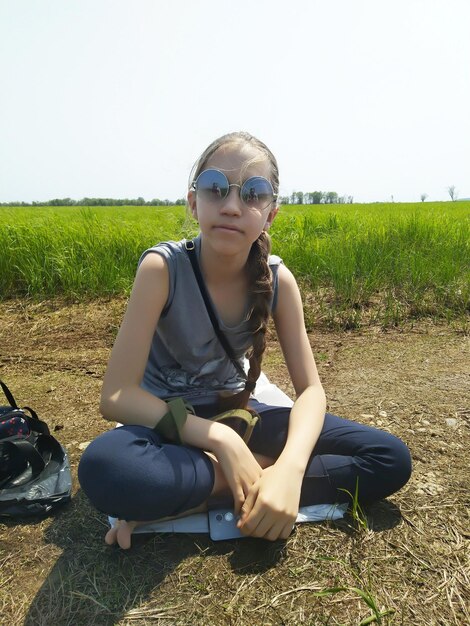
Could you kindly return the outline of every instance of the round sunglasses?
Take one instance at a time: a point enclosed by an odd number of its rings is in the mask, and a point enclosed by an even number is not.
[[[261,211],[274,202],[277,197],[269,180],[263,177],[259,176],[250,177],[240,185],[233,183],[229,183],[228,179],[222,171],[214,168],[210,168],[201,172],[196,179],[191,185],[199,196],[205,200],[214,203],[219,202],[227,197],[232,186],[239,187],[240,198],[247,207]]]

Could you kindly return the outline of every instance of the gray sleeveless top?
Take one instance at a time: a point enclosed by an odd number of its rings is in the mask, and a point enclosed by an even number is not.
[[[178,242],[171,241],[160,243],[144,252],[139,261],[139,265],[148,253],[159,253],[166,261],[169,273],[169,293],[167,301],[153,336],[141,387],[161,399],[180,396],[195,404],[214,401],[221,389],[240,391],[244,386],[244,382],[225,352],[215,334],[184,246],[185,240]],[[226,336],[242,366],[244,365],[244,355],[252,343],[252,335],[246,320],[233,327],[226,326],[215,311],[221,330]],[[273,310],[277,301],[278,283],[277,271],[281,260],[278,256],[270,255],[269,263],[273,276],[274,295],[271,309]],[[199,236],[194,240],[197,256],[199,259],[201,242]]]

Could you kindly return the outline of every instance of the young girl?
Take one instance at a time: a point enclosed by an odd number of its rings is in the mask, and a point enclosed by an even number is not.
[[[110,358],[103,385],[100,409],[105,419],[120,422],[125,426],[105,432],[89,445],[80,460],[79,475],[80,484],[96,508],[120,520],[106,535],[106,542],[129,548],[133,529],[139,523],[206,510],[215,497],[232,496],[235,514],[240,514],[239,529],[246,535],[273,540],[289,537],[300,505],[345,502],[358,485],[361,502],[384,498],[405,485],[411,473],[410,453],[403,442],[390,434],[325,413],[326,401],[304,325],[301,297],[294,277],[278,257],[271,256],[268,230],[278,212],[277,197],[279,182],[277,162],[267,146],[247,133],[231,133],[216,140],[204,151],[193,169],[187,203],[201,230],[194,242],[195,254],[219,325],[241,365],[248,352],[249,370],[246,380],[225,351],[215,333],[189,259],[185,241],[160,243],[142,254],[129,303]],[[261,372],[268,320],[271,314],[296,395],[293,407],[268,406],[250,395]],[[247,444],[228,423],[207,420],[220,412],[221,407],[249,407],[261,415]],[[189,413],[182,400],[191,403],[195,414]]]

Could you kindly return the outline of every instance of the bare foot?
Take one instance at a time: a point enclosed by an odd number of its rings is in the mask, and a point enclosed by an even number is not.
[[[131,545],[131,537],[132,533],[137,526],[143,524],[144,522],[117,520],[115,526],[108,531],[105,537],[106,544],[111,545],[115,544],[117,542],[120,548],[125,549],[129,549]]]

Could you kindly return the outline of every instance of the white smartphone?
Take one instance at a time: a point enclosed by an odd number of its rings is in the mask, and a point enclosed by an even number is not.
[[[209,527],[210,536],[213,541],[217,541],[229,539],[241,538],[245,538],[246,536],[242,534],[236,525],[239,518],[234,514],[233,510],[227,509],[215,509],[208,511]]]

